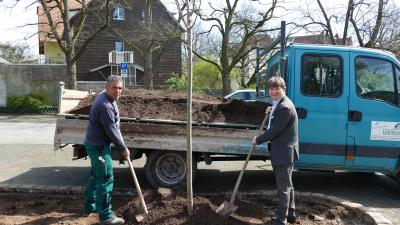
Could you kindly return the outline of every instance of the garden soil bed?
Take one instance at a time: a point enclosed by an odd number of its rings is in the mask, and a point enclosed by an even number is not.
[[[194,213],[190,216],[187,215],[187,211],[185,193],[172,194],[171,196],[162,195],[155,191],[145,193],[149,214],[141,224],[152,225],[179,225],[183,224],[200,225],[221,225],[270,224],[276,204],[276,200],[265,196],[258,196],[250,197],[235,202],[239,207],[237,211],[230,217],[225,219],[215,213],[215,209],[227,198],[221,196],[215,197],[207,197],[195,196],[194,201]],[[52,225],[59,224],[70,225],[74,224],[85,225],[92,225],[98,223],[98,218],[95,214],[85,217],[81,214],[82,200],[80,196],[66,195],[14,194],[6,194],[2,193],[0,200],[0,225],[22,224],[27,225]],[[297,208],[298,220],[296,224],[309,225],[325,225],[329,224],[344,225],[366,225],[375,224],[361,217],[351,209],[342,206],[337,203],[329,201],[321,201],[321,199],[303,198],[297,199]],[[126,197],[116,196],[113,200],[113,207],[118,215],[124,217],[126,224],[138,224],[135,220],[135,214],[141,213],[138,209],[138,199],[131,197]]]
[[[123,94],[117,102],[120,112],[121,117],[125,117],[145,119],[156,119],[171,120],[186,121],[186,104],[187,102],[186,93],[181,92],[157,90],[150,91],[143,89],[124,89]],[[195,122],[203,122],[210,123],[217,122],[224,123],[245,124],[260,125],[265,115],[265,110],[268,104],[260,102],[247,102],[239,100],[227,100],[206,95],[198,94],[193,94],[192,109],[192,120]],[[96,95],[90,95],[80,101],[77,107],[67,113],[89,115],[90,107]]]

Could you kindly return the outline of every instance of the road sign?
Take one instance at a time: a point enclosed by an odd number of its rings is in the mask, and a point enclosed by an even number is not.
[[[121,72],[123,70],[128,70],[128,63],[122,63],[120,64],[120,68]]]
[[[121,72],[121,77],[126,78],[128,74],[128,70],[126,69],[122,69]]]
[[[128,74],[128,63],[121,63],[120,66],[120,71],[121,77],[126,78]]]

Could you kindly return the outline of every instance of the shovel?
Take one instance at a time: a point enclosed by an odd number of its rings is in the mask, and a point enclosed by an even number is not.
[[[241,170],[239,176],[237,180],[232,194],[229,202],[225,201],[216,209],[216,213],[222,216],[227,218],[228,217],[239,207],[234,204],[234,201],[240,184],[245,170],[252,153],[255,149],[255,145],[253,145],[251,150],[249,152]],[[269,113],[267,113],[258,131],[259,136],[261,132],[266,123],[266,122],[269,117]]]
[[[148,215],[148,211],[145,203],[144,198],[142,194],[140,186],[135,173],[130,159],[127,159],[131,172],[134,182],[136,189],[138,193],[141,205],[143,209],[144,214],[139,214],[135,215],[135,219],[139,222],[143,221],[146,215]]]

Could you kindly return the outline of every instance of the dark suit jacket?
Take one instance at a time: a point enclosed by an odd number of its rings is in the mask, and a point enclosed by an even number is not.
[[[290,99],[285,95],[280,101],[274,110],[271,116],[271,124],[269,129],[264,133],[257,137],[256,141],[258,145],[259,144],[269,141],[271,142],[269,150],[271,154],[271,162],[272,166],[276,166],[292,164],[296,160],[298,160],[299,156],[298,131],[298,120],[297,113],[295,107]]]

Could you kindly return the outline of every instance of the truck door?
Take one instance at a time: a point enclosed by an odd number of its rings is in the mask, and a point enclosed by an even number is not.
[[[388,172],[393,172],[397,166],[400,153],[400,129],[399,86],[400,68],[393,58],[384,55],[374,54],[363,54],[354,52],[350,54],[350,61],[352,64],[350,70],[352,74],[350,81],[349,116],[348,133],[348,137],[354,140],[353,165],[354,169],[365,170]]]
[[[348,63],[349,55],[345,50],[337,51],[306,49],[296,49],[294,58],[295,66],[294,74],[295,80],[294,97],[293,95],[294,103],[298,111],[299,123],[300,158],[296,165],[299,167],[307,167],[323,169],[334,169],[343,167],[345,160],[348,104],[347,100],[348,94],[348,75],[349,67]]]

